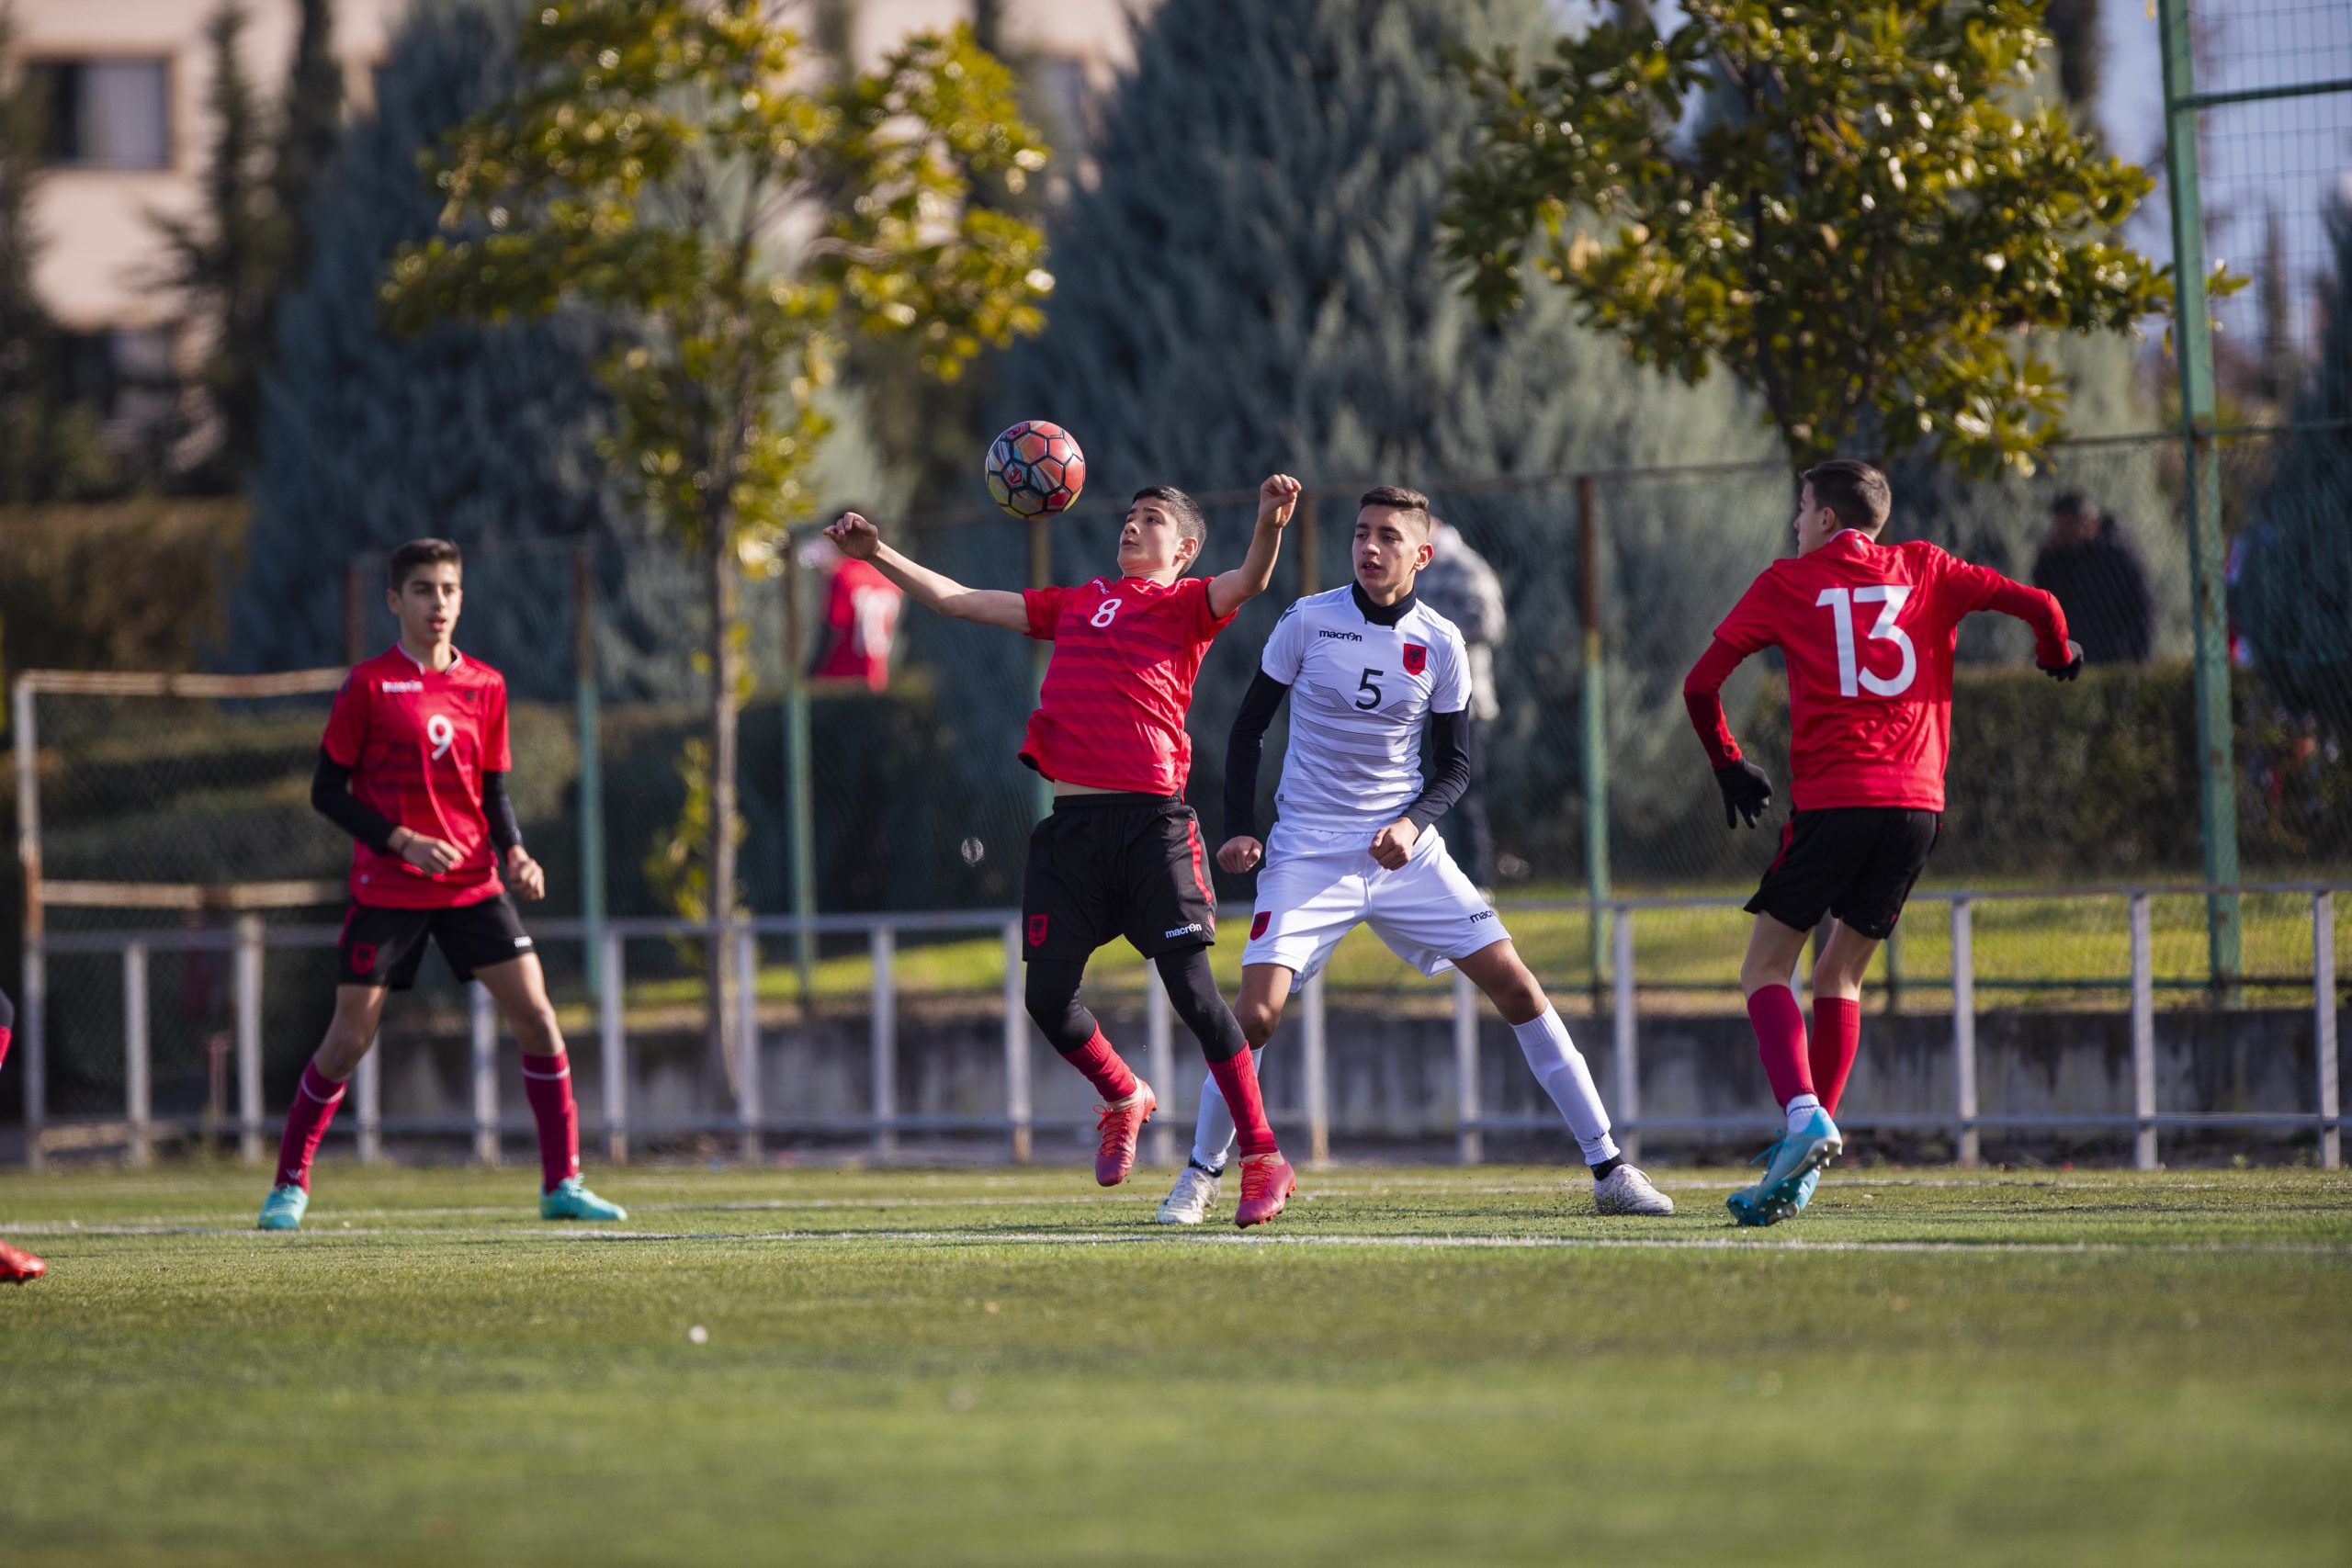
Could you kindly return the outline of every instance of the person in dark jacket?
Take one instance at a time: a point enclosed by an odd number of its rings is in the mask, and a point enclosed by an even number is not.
[[[2153,656],[2154,607],[2143,558],[2114,518],[2104,516],[2097,503],[2078,492],[2066,492],[2052,503],[2052,528],[2033,562],[2032,584],[2052,594],[2064,608],[2072,635],[2081,645],[2089,664],[2141,664]]]

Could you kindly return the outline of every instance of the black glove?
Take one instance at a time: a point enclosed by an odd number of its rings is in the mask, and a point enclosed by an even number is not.
[[[1769,774],[1743,758],[1714,771],[1714,776],[1724,797],[1727,828],[1736,829],[1742,819],[1752,829],[1770,807],[1774,795]]]
[[[2085,657],[2080,645],[2071,640],[2065,646],[2070,658],[2069,661],[2062,666],[2037,665],[2044,673],[2058,681],[2070,682],[2077,679],[2084,666]]]

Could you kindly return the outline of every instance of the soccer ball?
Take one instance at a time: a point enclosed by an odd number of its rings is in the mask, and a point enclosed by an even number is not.
[[[984,479],[991,498],[1009,513],[1025,520],[1062,513],[1078,500],[1085,477],[1085,458],[1074,438],[1062,428],[1046,421],[1022,421],[1004,431],[990,445],[984,464]]]

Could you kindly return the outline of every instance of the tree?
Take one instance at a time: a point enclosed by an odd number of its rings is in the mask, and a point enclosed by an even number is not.
[[[378,78],[374,113],[352,125],[334,156],[335,177],[315,189],[303,217],[312,247],[306,276],[284,300],[277,318],[277,355],[263,377],[261,456],[253,474],[249,564],[232,602],[232,649],[254,669],[278,669],[329,662],[344,656],[343,603],[334,589],[354,553],[385,551],[407,538],[442,534],[471,546],[540,537],[613,538],[626,525],[596,444],[609,431],[608,409],[591,370],[600,343],[594,321],[576,311],[492,331],[464,321],[443,323],[414,338],[392,334],[381,321],[378,288],[396,251],[435,233],[442,202],[417,175],[418,156],[514,85],[511,9],[500,0],[420,6],[395,38]],[[522,595],[482,593],[468,610],[469,637],[482,640],[521,691],[569,684],[512,665],[526,657],[568,661],[568,643],[524,634]]]
[[[433,177],[447,198],[441,235],[401,250],[384,293],[396,323],[415,330],[449,317],[503,322],[578,303],[606,313],[616,339],[597,367],[617,413],[608,448],[616,470],[650,517],[705,565],[711,614],[712,706],[707,752],[707,910],[720,919],[736,911],[738,707],[743,671],[736,597],[744,546],[768,546],[807,502],[807,467],[826,429],[815,400],[851,331],[905,333],[922,344],[924,369],[951,379],[985,346],[1035,329],[1050,279],[1034,228],[967,203],[967,170],[1041,168],[1045,151],[1014,114],[1011,77],[962,30],[912,35],[875,73],[840,80],[775,20],[775,0],[548,0],[521,28],[516,86],[449,139]],[[725,1044],[729,984],[720,943],[710,944],[715,1043]],[[780,226],[803,216],[815,225],[805,243],[780,243]]]
[[[295,53],[289,68],[270,180],[273,200],[287,224],[281,273],[276,292],[282,294],[299,285],[306,270],[311,242],[305,219],[313,187],[328,171],[341,137],[344,108],[343,76],[333,41],[334,0],[300,0],[300,15]]]
[[[2352,204],[2338,202],[2325,219],[2334,264],[2314,364],[2291,404],[2292,430],[2279,436],[2272,472],[2245,540],[2233,608],[2255,662],[2272,694],[2294,713],[2325,716],[2337,738],[2352,737],[2352,531],[2345,524],[2352,510]]]
[[[2120,332],[2172,303],[2169,275],[2114,236],[2153,184],[2145,171],[2110,156],[2059,107],[2030,102],[2043,32],[2040,0],[1962,0],[1907,6],[1832,0],[1795,9],[1763,0],[1690,0],[1674,31],[1606,25],[1555,41],[1549,59],[1524,72],[1511,51],[1458,59],[1484,111],[1482,155],[1457,181],[1448,245],[1481,310],[1496,315],[1520,302],[1527,264],[1573,296],[1587,321],[1617,334],[1634,358],[1697,382],[1717,363],[1758,393],[1791,461],[1801,466],[1849,447],[1883,459],[1918,447],[1973,469],[2002,463],[2027,469],[2064,430],[2064,385],[2032,333]],[[1724,88],[1735,108],[1688,132],[1679,123],[1693,96]]]
[[[1052,529],[1058,567],[1090,576],[1109,558],[1108,530],[1134,488],[1164,481],[1203,491],[1250,487],[1278,468],[1322,486],[1404,479],[1440,491],[1446,480],[1769,457],[1751,408],[1724,382],[1693,391],[1631,364],[1555,293],[1490,324],[1464,301],[1439,250],[1449,177],[1475,144],[1476,106],[1432,64],[1450,47],[1541,42],[1551,31],[1544,0],[1197,0],[1159,8],[1137,32],[1134,71],[1107,99],[1091,186],[1076,188],[1050,227],[1057,285],[1046,331],[1004,355],[993,426],[1024,415],[1066,421],[1087,448],[1093,507]],[[1506,572],[1516,635],[1499,652],[1508,717],[1493,749],[1497,798],[1529,801],[1529,815],[1497,826],[1514,852],[1532,858],[1573,840],[1577,819],[1544,803],[1580,799],[1576,732],[1538,694],[1577,692],[1577,639],[1535,630],[1577,626],[1573,499],[1565,489],[1495,488],[1445,509]],[[1014,733],[1034,691],[1022,654],[918,621],[908,635],[954,653],[937,660],[959,694],[945,709],[974,736],[975,771],[957,803],[993,801],[984,840],[1015,839],[1029,821],[987,736]],[[1662,485],[1607,500],[1611,614],[1647,604],[1689,544]],[[1255,668],[1250,653],[1286,596],[1266,594],[1211,654],[1199,687],[1194,779],[1220,773],[1226,716]],[[1627,684],[1616,742],[1688,772],[1687,741],[1644,716],[1672,694]],[[1695,593],[1673,614],[1625,614],[1627,639],[1701,637],[1724,606]],[[1023,547],[997,526],[947,535],[988,581],[1019,572]],[[1319,588],[1345,581],[1344,504],[1321,509]],[[1239,549],[1246,532],[1240,513],[1211,516],[1210,556]],[[1295,525],[1285,557],[1298,561],[1306,533]]]
[[[13,11],[0,0],[0,504],[25,504],[83,498],[110,486],[113,468],[102,447],[92,410],[72,402],[62,383],[60,333],[34,289],[32,273],[40,244],[30,217],[31,198],[40,173],[47,108],[31,78],[15,65]]]
[[[2060,87],[2066,100],[2086,119],[2096,116],[2104,71],[2105,51],[2100,28],[2100,0],[2048,0],[2043,18],[2054,46]]]
[[[202,336],[206,350],[200,378],[219,426],[219,440],[198,478],[214,488],[234,488],[259,451],[260,373],[267,356],[270,320],[286,246],[285,230],[269,182],[269,136],[259,100],[244,66],[242,39],[250,18],[237,0],[225,0],[206,23],[213,70],[208,102],[214,135],[201,178],[202,204],[192,216],[156,215],[151,220],[164,240],[166,260],[157,282],[182,297],[187,322]]]

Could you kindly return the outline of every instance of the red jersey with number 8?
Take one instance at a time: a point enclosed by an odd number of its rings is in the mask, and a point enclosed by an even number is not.
[[[1193,749],[1184,723],[1207,646],[1235,617],[1214,614],[1207,580],[1183,577],[1170,585],[1132,577],[1111,582],[1099,578],[1081,587],[1025,590],[1028,637],[1055,643],[1036,708],[1028,723],[1020,759],[1048,779],[1104,789],[1172,795],[1182,793]]]
[[[1715,631],[1715,642],[1685,683],[1686,704],[1716,767],[1739,759],[1715,694],[1733,666],[1765,647],[1779,647],[1786,660],[1792,726],[1792,796],[1798,811],[1869,806],[1942,811],[1950,732],[1954,648],[1959,622],[1975,610],[1999,610],[2033,626],[2040,662],[2053,667],[2066,663],[2066,622],[2055,598],[1920,540],[1885,547],[1849,529],[1804,557],[1777,561],[1758,577]]]
[[[457,656],[446,671],[431,671],[396,647],[352,670],[336,696],[321,745],[332,761],[352,770],[351,790],[356,798],[401,828],[453,844],[460,858],[453,869],[435,877],[363,843],[355,844],[350,878],[350,897],[358,904],[398,908],[451,908],[493,897],[503,888],[482,804],[482,774],[511,771],[506,689],[503,676],[481,662]]]

